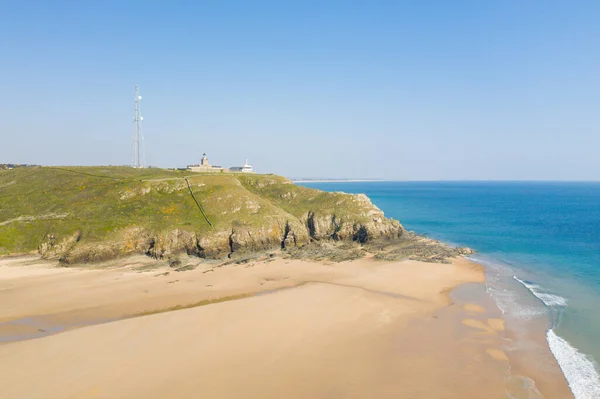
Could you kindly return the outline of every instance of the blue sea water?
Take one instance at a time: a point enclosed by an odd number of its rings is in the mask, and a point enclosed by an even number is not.
[[[600,359],[600,183],[588,182],[365,182],[316,183],[302,185],[323,190],[366,194],[387,216],[400,220],[406,229],[454,244],[471,247],[479,252],[474,258],[486,266],[488,291],[505,314],[506,322],[523,323],[545,317],[548,323],[546,337],[548,345],[562,370],[576,399],[600,399],[600,377],[598,363]]]

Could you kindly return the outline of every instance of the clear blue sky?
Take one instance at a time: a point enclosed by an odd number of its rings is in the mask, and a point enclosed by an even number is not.
[[[205,151],[213,164],[236,165],[248,158],[256,170],[294,177],[366,177],[407,180],[436,179],[515,179],[600,180],[600,1],[304,1],[0,1],[0,162],[51,164],[131,164],[133,124],[133,85],[140,84],[148,164],[175,168],[198,162]]]

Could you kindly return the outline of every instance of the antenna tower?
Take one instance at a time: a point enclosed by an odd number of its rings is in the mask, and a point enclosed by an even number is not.
[[[145,163],[145,158],[143,141],[142,124],[143,118],[141,114],[140,107],[140,102],[142,98],[139,94],[139,87],[137,84],[135,87],[135,109],[134,118],[135,128],[133,142],[133,168],[143,168]]]

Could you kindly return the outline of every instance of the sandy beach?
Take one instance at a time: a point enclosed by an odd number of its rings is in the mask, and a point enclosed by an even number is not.
[[[509,358],[503,349],[504,324],[499,312],[483,294],[484,269],[461,258],[448,265],[412,261],[384,262],[367,259],[339,263],[313,262],[278,258],[224,266],[200,262],[194,271],[174,272],[167,267],[153,269],[142,256],[103,269],[59,268],[34,258],[0,260],[0,397],[5,398],[282,398],[506,398]]]

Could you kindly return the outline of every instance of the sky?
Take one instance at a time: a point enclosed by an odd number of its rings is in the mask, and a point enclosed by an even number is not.
[[[237,166],[247,158],[257,172],[278,174],[294,178],[376,178],[392,180],[600,180],[600,1],[427,0],[423,1],[136,1],[0,0],[0,163],[31,163],[47,165],[131,165],[133,149],[134,84],[140,87],[147,164],[162,167],[181,167],[198,162],[205,152],[213,165]]]

